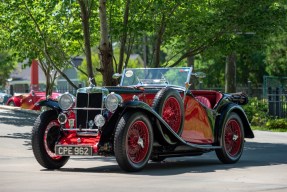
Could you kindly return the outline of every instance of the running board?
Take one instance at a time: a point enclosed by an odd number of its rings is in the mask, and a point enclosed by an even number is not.
[[[186,151],[191,149],[189,148],[195,149],[206,150],[210,150],[221,149],[221,146],[206,145],[202,145],[194,144],[186,142],[186,144],[184,145],[178,146],[173,150],[178,151]]]
[[[194,144],[186,142],[187,141],[181,141],[188,146],[192,147],[193,148],[205,150],[210,150],[219,149],[223,148],[220,146],[206,145],[204,145]]]

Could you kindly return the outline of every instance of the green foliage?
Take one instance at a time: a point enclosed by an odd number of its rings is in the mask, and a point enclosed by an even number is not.
[[[124,48],[125,53],[137,53],[144,57],[143,45],[147,46],[147,66],[152,66],[155,59],[156,42],[160,44],[161,55],[160,60],[161,66],[187,66],[185,58],[196,55],[195,70],[209,74],[203,83],[209,87],[223,87],[224,81],[225,58],[232,52],[237,52],[237,83],[246,84],[248,80],[255,84],[262,84],[262,75],[268,74],[273,75],[287,75],[286,62],[286,40],[287,12],[286,0],[260,0],[256,1],[244,0],[239,1],[191,0],[180,1],[172,0],[167,1],[159,0],[130,1],[127,26],[124,25],[124,13],[128,1],[120,0],[106,1],[108,15],[109,37],[114,47],[122,38],[127,31],[127,42]],[[22,60],[28,58],[32,59],[36,58],[49,63],[48,69],[56,67],[62,69],[68,66],[70,57],[83,54],[83,35],[79,4],[77,0],[63,1],[49,1],[5,0],[0,2],[0,10],[1,14],[0,21],[0,52],[8,51],[18,55],[14,59]],[[91,47],[95,47],[100,41],[100,30],[98,12],[98,1],[88,0],[84,2],[89,6],[90,14]],[[94,68],[98,67],[99,61],[98,56],[93,56]],[[93,69],[100,84],[100,73]],[[117,66],[117,54],[114,50],[115,63],[113,67]],[[129,60],[128,66],[138,65]],[[82,70],[87,71],[84,65]]]
[[[208,87],[216,87],[219,85],[223,88],[224,80],[225,60],[226,56],[232,52],[236,52],[237,73],[236,78],[237,84],[244,85],[249,81],[256,85],[261,85],[263,80],[262,75],[276,75],[285,76],[287,75],[286,66],[286,42],[287,10],[286,1],[261,0],[257,1],[252,1],[245,0],[241,1],[222,1],[226,4],[221,7],[221,12],[218,8],[217,17],[220,21],[221,29],[225,30],[221,37],[213,44],[213,46],[201,54],[201,64],[199,68],[207,71],[212,76],[217,78],[209,79],[205,79],[204,82]]]
[[[100,61],[99,54],[97,49],[92,49],[92,62],[94,71],[92,72],[95,74],[95,78],[98,86],[101,86],[103,83],[103,77],[101,73],[96,69],[99,69],[100,67]],[[136,59],[129,59],[127,66],[129,68],[139,68],[143,67],[142,61],[135,58]],[[114,50],[113,55],[114,53],[114,62],[115,66],[118,62],[119,58],[119,49],[117,46]],[[81,81],[85,81],[88,85],[88,77],[85,75],[79,72],[78,73],[79,77]],[[81,70],[85,71],[87,69],[87,65],[86,60],[85,58],[81,66],[80,67]]]
[[[266,123],[266,127],[270,129],[285,129],[287,132],[287,119],[269,119]]]
[[[287,31],[286,31],[282,28],[279,32],[271,36],[268,40],[270,44],[271,45],[266,48],[266,59],[267,67],[266,69],[269,74],[269,75],[276,76],[287,76],[287,47],[286,49],[287,43]]]
[[[11,54],[6,52],[2,52],[4,53],[0,53],[0,87],[5,87],[6,80],[8,79],[11,71],[15,68],[16,64],[13,60]]]
[[[258,100],[257,98],[249,98],[249,102],[248,104],[243,106],[243,108],[251,125],[258,126],[264,126],[267,120],[268,105],[266,101],[262,100]]]
[[[0,32],[5,38],[1,38],[1,48],[4,50],[10,50],[14,55],[13,60],[22,61],[28,58],[31,65],[31,59],[38,59],[46,76],[47,87],[52,87],[55,77],[51,77],[51,70],[56,69],[59,73],[64,68],[69,66],[71,56],[81,54],[82,39],[81,22],[79,16],[80,12],[77,1],[45,1],[37,0],[33,1],[19,0],[13,1],[1,1],[0,6],[1,17],[0,18]]]
[[[93,69],[93,74],[95,74],[95,79],[97,83],[98,86],[101,86],[103,82],[102,74],[95,69],[100,68],[100,60],[98,55],[95,51],[92,55],[92,59]],[[78,73],[79,79],[82,81],[86,82],[87,86],[89,84],[88,79],[89,78],[85,75],[79,72]],[[79,68],[84,71],[88,70],[87,69],[87,63],[85,58],[84,60]]]
[[[263,100],[259,100],[256,98],[250,98],[248,104],[244,106],[243,107],[249,121],[254,129],[260,130],[275,131],[287,131],[287,119],[280,119],[268,116],[268,104],[267,102]]]

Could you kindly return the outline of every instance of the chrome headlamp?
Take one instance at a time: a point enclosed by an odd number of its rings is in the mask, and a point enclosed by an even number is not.
[[[113,112],[117,109],[118,105],[122,103],[123,101],[122,97],[120,95],[116,94],[113,92],[108,95],[107,96],[105,101],[105,105],[107,109],[111,112]]]
[[[59,105],[62,110],[67,110],[71,108],[74,105],[75,101],[75,97],[72,95],[68,93],[64,93],[66,94],[61,95],[58,100]]]

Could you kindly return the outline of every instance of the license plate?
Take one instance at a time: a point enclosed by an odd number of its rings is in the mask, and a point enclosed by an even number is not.
[[[73,146],[69,145],[69,146],[60,145],[56,145],[55,147],[55,151],[56,155],[65,156],[91,156],[93,155],[93,151],[91,146]]]

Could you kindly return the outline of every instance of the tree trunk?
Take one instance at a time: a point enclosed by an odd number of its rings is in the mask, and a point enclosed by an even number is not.
[[[144,35],[143,40],[143,55],[144,67],[146,68],[148,64],[148,50],[147,39],[147,35]]]
[[[46,97],[52,94],[51,84],[50,79],[50,74],[46,74]]]
[[[107,23],[106,6],[106,0],[99,0],[99,7],[100,25],[101,39],[99,47],[99,51],[101,68],[100,71],[103,75],[103,85],[107,86],[116,85],[116,81],[112,78],[113,72],[114,74],[112,55],[112,47],[108,37],[108,27]]]
[[[188,67],[192,67],[193,69],[193,71],[195,71],[194,64],[194,59],[195,61],[194,56],[190,56],[188,57],[187,58],[187,65]]]
[[[166,23],[165,19],[165,15],[163,15],[160,28],[159,28],[156,41],[155,48],[155,58],[154,67],[156,68],[160,66],[160,53],[161,49],[160,49],[161,47],[163,35],[165,31],[165,21]]]
[[[124,16],[124,20],[123,24],[124,32],[121,38],[120,43],[120,55],[118,69],[117,68],[118,73],[122,73],[123,65],[124,61],[124,57],[126,45],[128,30],[127,31],[128,27],[129,10],[130,6],[130,0],[127,0],[126,3]]]
[[[235,93],[236,91],[236,53],[234,52],[227,56],[226,60],[225,77],[225,92],[230,93]]]
[[[89,9],[87,5],[85,4],[85,0],[78,0],[81,10],[81,14],[82,24],[84,35],[85,53],[86,57],[87,67],[88,76],[92,84],[96,85],[96,82],[94,78],[92,63],[91,52],[90,38],[89,21]]]

